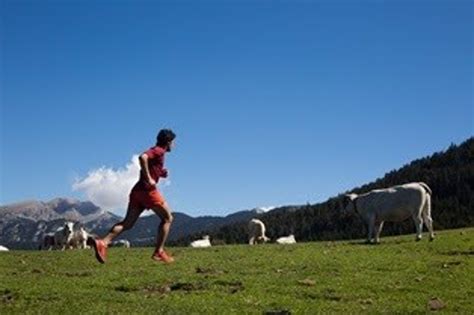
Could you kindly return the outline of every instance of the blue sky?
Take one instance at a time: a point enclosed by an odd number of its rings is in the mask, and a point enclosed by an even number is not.
[[[255,207],[321,202],[339,193],[370,181],[413,160],[447,148],[452,143],[459,143],[474,134],[473,89],[473,1],[362,1],[357,4],[347,1],[133,1],[9,1],[1,0],[1,88],[0,205],[28,199],[48,200],[60,196],[90,199],[119,214],[136,170],[130,159],[153,145],[158,129],[170,127],[178,134],[176,150],[168,155],[166,162],[171,178],[160,187],[173,209],[193,215],[222,214]]]

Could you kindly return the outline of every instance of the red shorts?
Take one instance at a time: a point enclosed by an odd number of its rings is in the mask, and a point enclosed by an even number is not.
[[[132,189],[129,198],[129,208],[142,210],[146,209],[150,209],[154,208],[158,206],[163,206],[166,202],[164,198],[157,189],[149,190],[140,190]]]

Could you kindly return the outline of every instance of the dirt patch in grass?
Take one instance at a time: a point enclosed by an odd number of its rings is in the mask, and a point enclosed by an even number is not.
[[[227,273],[226,271],[220,270],[214,268],[196,267],[196,273],[200,274],[209,275],[219,275]]]
[[[445,303],[439,299],[437,298],[433,298],[428,301],[428,305],[427,305],[429,310],[433,311],[437,311],[442,309],[446,307]]]
[[[152,294],[156,293],[161,294],[167,294],[171,292],[171,290],[170,286],[166,285],[159,286],[153,285],[148,285],[141,289],[141,291],[148,294]]]
[[[0,291],[1,301],[4,304],[10,304],[14,302],[18,298],[18,294],[8,289],[5,290],[1,292]]]
[[[140,292],[147,294],[159,294],[164,295],[176,291],[180,291],[189,292],[203,290],[207,289],[207,284],[199,282],[198,283],[184,282],[175,282],[177,283],[165,284],[161,285],[151,284],[143,286],[137,287],[122,285],[115,287],[115,291],[126,293]]]
[[[115,287],[115,291],[127,293],[137,291],[139,290],[136,288],[130,287],[123,285],[119,285],[121,286]]]
[[[67,277],[85,277],[92,276],[92,272],[88,271],[78,271],[76,272],[67,272],[63,274]]]
[[[216,285],[226,287],[228,291],[228,293],[233,294],[238,292],[244,290],[244,286],[242,282],[240,281],[228,281],[220,280],[215,282]]]
[[[452,262],[447,262],[442,265],[442,268],[447,268],[460,265],[463,263],[460,261],[450,261]]]
[[[343,298],[341,296],[335,295],[323,295],[326,300],[335,301],[341,301]]]
[[[298,283],[305,286],[314,286],[316,285],[316,281],[312,280],[313,279],[305,278],[307,279],[299,280]]]
[[[334,301],[339,301],[343,300],[343,297],[340,295],[336,294],[336,291],[333,289],[324,289],[322,293],[322,297],[327,300]]]
[[[179,282],[169,285],[170,291],[184,291],[188,292],[202,290],[206,289],[207,287],[204,283],[198,282],[199,283],[181,282]]]
[[[374,304],[374,301],[370,298],[366,298],[365,299],[361,299],[360,298],[359,303],[365,305],[370,305]]]

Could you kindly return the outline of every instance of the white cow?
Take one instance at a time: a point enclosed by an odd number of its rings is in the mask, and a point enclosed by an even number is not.
[[[91,247],[87,245],[87,240],[90,235],[84,228],[82,225],[81,227],[73,232],[73,235],[68,245],[73,248],[86,249]]]
[[[211,247],[210,239],[209,235],[205,235],[204,237],[203,235],[203,239],[197,240],[194,241],[190,243],[190,246],[196,248],[200,248]]]
[[[423,221],[430,232],[430,240],[434,239],[431,214],[431,198],[432,192],[428,185],[422,182],[414,182],[388,188],[373,190],[367,193],[359,195],[355,194],[349,194],[345,196],[344,203],[344,207],[346,211],[355,210],[363,219],[367,223],[368,229],[368,236],[367,241],[372,243],[372,237],[375,230],[375,243],[379,243],[380,235],[384,221],[395,222],[400,222],[412,216],[416,226],[416,241],[420,240],[422,236]]]
[[[115,247],[121,247],[130,248],[130,242],[128,240],[122,239],[120,240],[119,240],[112,242],[110,246]]]
[[[281,237],[276,240],[276,243],[281,244],[295,244],[296,242],[295,238],[293,234],[290,235],[285,237]]]
[[[261,220],[257,219],[251,219],[248,225],[249,239],[249,243],[250,245],[254,245],[260,243],[264,243],[270,240],[265,234],[266,231],[264,223]]]
[[[63,250],[67,248],[65,247],[71,248],[70,245],[73,237],[74,229],[74,223],[72,222],[65,222],[64,226],[57,229],[55,233],[54,234],[54,240],[55,248]]]
[[[0,245],[0,252],[5,251],[9,251],[9,249],[7,247]]]

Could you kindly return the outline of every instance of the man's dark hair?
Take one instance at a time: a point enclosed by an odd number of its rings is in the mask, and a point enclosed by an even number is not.
[[[176,136],[174,132],[172,130],[168,129],[163,129],[161,130],[160,130],[157,136],[157,140],[156,144],[157,146],[161,146],[163,147],[167,145],[173,140],[174,140]]]

